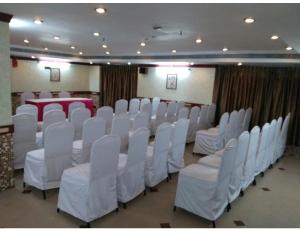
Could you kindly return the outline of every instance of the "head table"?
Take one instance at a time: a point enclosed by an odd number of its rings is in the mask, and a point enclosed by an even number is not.
[[[68,115],[68,108],[70,103],[77,102],[81,102],[85,104],[86,108],[90,109],[92,117],[93,115],[93,103],[92,99],[84,98],[50,98],[46,99],[34,99],[26,100],[25,104],[31,104],[37,106],[38,110],[38,121],[42,121],[43,117],[43,110],[44,106],[45,106],[52,103],[56,103],[61,104],[66,115],[67,117]]]

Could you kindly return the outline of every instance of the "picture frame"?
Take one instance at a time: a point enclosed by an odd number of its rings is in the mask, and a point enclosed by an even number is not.
[[[166,87],[166,89],[170,89],[175,90],[177,89],[177,74],[167,74]]]
[[[50,68],[50,81],[55,82],[60,82],[60,69],[58,68]]]

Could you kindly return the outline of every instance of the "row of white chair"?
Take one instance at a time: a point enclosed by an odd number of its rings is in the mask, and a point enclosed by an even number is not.
[[[25,104],[26,100],[35,99],[35,94],[31,92],[25,92],[21,93],[21,105]],[[41,99],[48,98],[53,98],[53,96],[51,92],[45,91],[41,91],[39,94],[39,98]],[[62,91],[58,93],[58,97],[61,98],[70,98],[71,96],[70,92]]]
[[[288,126],[290,115],[289,113],[285,119],[283,125],[281,116],[278,120],[272,120],[271,125],[266,122],[260,133],[260,128],[256,125],[250,132],[246,131],[242,132],[238,139],[234,138],[229,140],[224,149],[218,150],[212,155],[202,158],[195,164],[190,165],[180,170],[176,194],[175,204],[174,208],[179,207],[212,221],[214,227],[216,219],[221,216],[225,208],[229,211],[232,203],[239,195],[243,195],[245,189],[252,183],[256,185],[255,176],[265,171],[268,167],[273,165],[283,154],[286,143]]]

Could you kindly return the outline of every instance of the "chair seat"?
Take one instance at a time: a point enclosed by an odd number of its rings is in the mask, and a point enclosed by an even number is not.
[[[30,160],[39,161],[44,161],[44,149],[36,149],[38,150],[34,150],[27,153],[27,157],[26,158]]]
[[[207,156],[199,159],[198,164],[199,164],[210,167],[216,168],[218,169],[220,167],[222,159],[221,156],[217,155],[209,155],[211,156]]]
[[[44,147],[43,146],[43,132],[37,132],[36,135],[36,145],[40,148]]]
[[[72,163],[74,165],[76,165],[80,163],[82,155],[83,143],[83,141],[81,140],[77,140],[73,142],[73,146]]]
[[[192,164],[180,170],[180,174],[186,176],[198,179],[199,180],[204,181],[208,183],[215,183],[217,182],[218,174],[218,169],[203,165],[196,164]]]
[[[90,168],[90,164],[88,163],[84,163],[86,164],[81,164],[71,168],[66,169],[63,174],[63,180],[66,181],[75,183],[76,182],[82,182],[79,184],[88,184],[89,178]]]
[[[218,135],[218,129],[210,129],[206,130],[201,130],[197,132],[197,136],[202,135],[200,136],[204,136],[217,137]]]

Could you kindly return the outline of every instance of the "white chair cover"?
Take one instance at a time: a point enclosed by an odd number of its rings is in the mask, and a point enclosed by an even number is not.
[[[184,167],[184,156],[187,133],[189,124],[189,120],[182,118],[184,119],[179,119],[174,126],[174,133],[171,142],[168,158],[168,172],[171,173],[177,172],[182,168]]]
[[[51,110],[63,110],[63,108],[61,104],[55,103],[51,103],[49,104],[45,106],[44,106],[43,110],[43,114],[46,113]]]
[[[278,156],[279,159],[284,153],[286,146],[288,130],[289,123],[290,117],[290,113],[287,113],[289,114],[285,117],[282,127],[280,136],[281,137],[280,140],[281,140],[280,143],[279,158]]]
[[[273,159],[272,164],[274,164],[279,157],[280,145],[281,138],[280,136],[282,124],[282,117],[280,116],[277,121],[276,128],[276,133],[275,150]]]
[[[124,99],[119,99],[121,100],[117,100],[115,104],[115,115],[118,115],[127,113],[128,105],[128,101]]]
[[[73,126],[69,122],[65,121],[63,122],[55,123],[48,126],[45,132],[45,142],[44,149],[40,149],[28,152],[26,156],[24,171],[24,182],[27,184],[35,187],[42,190],[45,190],[53,188],[58,188],[60,184],[61,177],[64,169],[71,167],[72,146],[73,142],[74,130]]]
[[[94,117],[88,119],[84,121],[83,125],[82,136],[82,140],[78,140],[73,142],[73,147],[72,164],[75,165],[82,164],[90,161],[90,153],[93,142],[99,139],[104,136],[106,131],[105,122],[101,117]]]
[[[118,176],[117,181],[118,201],[125,203],[133,199],[145,190],[145,163],[147,147],[149,138],[150,132],[147,128],[140,128],[131,135],[129,139],[129,144],[128,155],[121,153],[119,157]]]
[[[243,108],[239,110],[238,113],[238,122],[236,124],[236,137],[237,137],[244,131],[243,128],[243,123],[245,116],[245,108],[244,110]]]
[[[267,123],[262,127],[260,138],[258,150],[256,156],[256,161],[255,176],[259,174],[264,171],[264,164],[265,156],[267,155],[266,150],[267,150],[269,131],[270,125],[271,124]]]
[[[89,109],[85,108],[77,108],[72,111],[70,121],[74,127],[75,131],[74,136],[74,140],[81,140],[82,138],[82,133],[83,123],[88,119],[91,117],[91,112]]]
[[[187,136],[187,143],[190,143],[195,141],[196,132],[198,127],[198,118],[200,110],[201,109],[197,106],[193,106],[190,112],[189,119],[189,124]]]
[[[257,126],[255,126],[251,131],[250,133],[248,151],[247,149],[247,154],[244,165],[243,170],[242,186],[242,190],[244,190],[254,181],[255,177],[255,166],[256,154],[258,149],[260,134],[260,128]]]
[[[148,128],[149,126],[149,117],[147,113],[142,112],[138,114],[137,114],[134,119],[133,124],[132,130],[134,131],[140,128]]]
[[[136,98],[134,98],[130,100],[129,107],[129,113],[130,117],[134,117],[139,111],[140,105],[140,100]]]
[[[143,105],[150,103],[151,105],[151,102],[149,98],[145,98],[141,99],[140,107],[140,111],[142,109]],[[152,105],[151,107],[151,112],[152,110]]]
[[[38,111],[37,106],[28,104],[23,104],[25,105],[18,106],[16,109],[16,114],[30,114],[34,116],[35,118],[36,123],[37,121],[37,117]]]
[[[177,105],[176,102],[172,102],[174,101],[170,102],[169,102],[167,106],[167,110],[166,117],[167,122],[172,123],[176,120],[176,109]]]
[[[196,133],[196,137],[194,146],[193,151],[195,153],[199,153],[209,155],[213,154],[224,146],[224,141],[225,131],[229,115],[226,111],[222,116],[220,120],[219,127],[217,128],[213,128],[206,130],[201,130]]]
[[[12,120],[13,120],[14,129],[13,138],[13,143],[14,165],[14,169],[20,169],[24,167],[26,153],[37,148],[35,140],[36,140],[36,135],[37,125],[36,118],[34,115],[30,114],[18,114],[13,116]]]
[[[242,126],[243,127],[243,131],[248,131],[251,118],[252,112],[252,108],[250,107],[246,110]]]
[[[213,125],[213,123],[215,119],[216,105],[214,104],[210,104],[212,105],[209,105],[208,111],[207,116],[208,114],[207,118],[207,122],[210,127],[214,126]]]
[[[202,105],[200,110],[199,117],[198,126],[198,130],[203,130],[208,128],[209,126],[208,127],[207,122],[208,106],[206,105]]]
[[[40,99],[51,98],[53,97],[52,93],[47,91],[42,91],[39,93],[39,97]]]
[[[24,92],[22,93],[21,94],[21,105],[24,105],[26,102],[26,100],[35,99],[35,95],[31,92]]]
[[[157,110],[158,108],[158,106],[160,102],[160,97],[153,97],[152,102],[152,115],[156,115]]]
[[[236,138],[237,132],[236,133],[237,126],[236,126],[238,122],[239,118],[238,117],[238,112],[235,110],[230,113],[230,114],[228,123],[225,130],[225,143],[227,143],[230,139],[235,138]]]
[[[73,102],[69,104],[68,109],[68,118],[70,119],[73,109],[74,110],[78,108],[85,108],[85,104],[81,102]]]
[[[130,120],[128,115],[126,114],[122,114],[118,116],[113,117],[111,133],[113,135],[119,136],[121,141],[121,143],[120,147],[121,153],[127,153],[128,145],[129,134],[130,126]]]
[[[149,121],[149,127],[150,129],[152,114],[152,106],[150,102],[149,103],[145,103],[145,104],[141,106],[141,108],[140,112],[145,113],[149,114],[148,115]]]
[[[183,118],[187,119],[189,114],[189,109],[186,107],[182,107],[179,111],[177,118],[178,120]]]
[[[180,109],[184,107],[185,106],[185,102],[183,101],[177,101],[176,114],[176,120],[178,120],[178,117]]]
[[[276,130],[277,120],[274,119],[271,121],[270,128],[268,141],[268,145],[266,147],[266,151],[265,162],[264,169],[266,169],[272,164],[274,156],[275,150]]]
[[[120,140],[117,136],[107,135],[93,143],[91,153],[91,159],[90,163],[87,163],[65,170],[63,174],[59,192],[58,203],[57,207],[61,210],[69,214],[86,222],[92,221],[105,215],[114,210],[118,207],[117,200],[117,189],[116,185],[117,181],[118,161],[118,157],[120,149]]]
[[[146,186],[151,187],[155,186],[168,177],[168,169],[167,165],[169,146],[171,135],[172,130],[172,126],[168,123],[162,123],[157,129],[155,137],[154,145],[149,145],[147,148],[146,162],[145,175],[145,180]]]
[[[215,221],[223,212],[228,203],[228,190],[231,172],[233,171],[234,160],[236,156],[236,149],[237,143],[236,139],[231,139],[226,145],[221,158],[221,164],[219,169],[206,166],[205,165],[195,164],[190,165],[180,170],[177,186],[175,202],[175,206],[182,208],[197,215],[205,218],[211,221]]]
[[[61,91],[60,93],[59,91],[58,97],[61,98],[71,98],[71,94],[70,93],[65,91]]]
[[[152,117],[151,122],[151,133],[153,136],[156,132],[156,128],[157,129],[159,125],[165,122],[166,122],[166,117],[165,117],[167,106],[165,102],[160,102],[158,105],[157,110],[155,116]]]
[[[96,116],[100,117],[104,119],[106,123],[106,134],[109,134],[111,130],[112,123],[113,117],[113,108],[109,106],[104,106],[98,109],[97,110]]]

